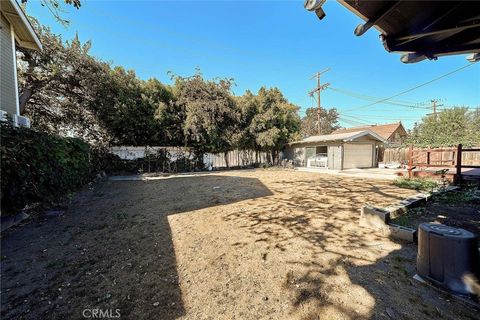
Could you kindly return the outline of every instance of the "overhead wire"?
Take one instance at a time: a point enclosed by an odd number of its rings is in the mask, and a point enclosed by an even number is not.
[[[190,34],[188,34],[166,28],[155,23],[146,22],[145,20],[140,20],[125,16],[113,14],[96,8],[89,10],[96,14],[122,23],[126,21],[131,25],[132,23],[137,25],[143,28],[147,25],[156,31],[178,38],[182,38],[187,41],[196,43],[196,44],[204,46],[210,46],[216,50],[221,49],[239,53],[243,55],[253,56],[257,52],[246,51],[217,41],[213,41],[206,37],[193,36]]]
[[[343,94],[347,96],[353,97],[359,99],[369,101],[376,101],[383,98],[374,97],[352,92],[347,90],[335,88],[333,87],[329,87],[326,89],[329,89],[335,92]],[[424,105],[427,103],[417,103],[401,101],[389,100],[384,102],[384,103],[393,105],[397,106],[401,106],[408,107],[414,109],[430,109],[430,107],[422,106],[420,105]]]
[[[397,97],[422,87],[439,80],[460,71],[465,69],[475,64],[477,62],[473,62],[453,70],[449,72],[434,78],[430,80],[410,88],[393,95],[373,102],[369,104],[357,107],[347,110],[345,110],[346,112],[351,111],[357,110],[370,107],[372,106],[386,101]]]

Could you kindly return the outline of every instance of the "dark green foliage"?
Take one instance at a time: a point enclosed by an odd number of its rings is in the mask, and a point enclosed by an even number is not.
[[[158,114],[165,104],[170,104],[173,98],[168,88],[155,79],[145,82],[137,78],[135,72],[131,70],[125,70],[119,66],[99,76],[97,83],[102,83],[95,89],[94,97],[87,107],[96,115],[102,128],[108,133],[110,143],[114,145],[168,145],[169,136],[165,128],[171,128],[171,124],[167,123],[167,119],[163,120],[164,112],[160,112],[160,117]]]
[[[243,96],[237,98],[237,103],[241,112],[242,121],[239,127],[239,136],[237,145],[241,149],[246,149],[270,152],[273,163],[278,159],[278,154],[288,142],[300,139],[300,119],[298,115],[298,107],[288,102],[281,92],[278,88],[268,88],[262,87],[256,96],[248,90]]]
[[[71,41],[64,42],[60,36],[53,34],[49,28],[37,25],[36,29],[43,44],[43,50],[37,51],[19,47],[17,55],[21,113],[30,118],[35,129],[61,135],[74,135],[96,144],[107,142],[109,138],[104,127],[98,121],[97,109],[90,107],[96,104],[98,93],[102,88],[110,69],[109,64],[103,62],[90,55],[91,42],[81,44],[77,36]]]
[[[231,94],[232,81],[230,79],[210,80],[205,80],[197,70],[196,74],[190,77],[175,77],[174,93],[175,95],[175,105],[177,110],[184,114],[183,129],[183,134],[185,138],[185,144],[192,147],[201,153],[206,152],[224,152],[234,149],[235,139],[238,129],[240,117],[240,113]]]
[[[1,201],[2,215],[14,213],[28,205],[36,203],[42,203],[51,204],[79,188],[91,179],[94,172],[89,160],[90,148],[88,144],[77,138],[66,138],[27,129],[15,129],[2,123],[1,131]]]

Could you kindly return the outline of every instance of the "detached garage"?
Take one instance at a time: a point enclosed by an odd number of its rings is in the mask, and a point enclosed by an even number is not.
[[[374,162],[375,150],[373,143],[367,144],[359,144],[345,143],[343,146],[343,159],[344,157],[343,169],[360,168],[369,168],[374,166]]]
[[[384,139],[375,133],[369,130],[344,133],[314,136],[289,144],[284,153],[285,158],[294,161],[296,167],[305,167],[335,170],[340,170],[358,168],[369,168],[377,166],[377,159],[378,147],[387,142]]]

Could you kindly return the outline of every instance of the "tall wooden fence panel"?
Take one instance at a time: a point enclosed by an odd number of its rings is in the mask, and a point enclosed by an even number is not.
[[[204,163],[207,168],[212,167],[213,169],[217,169],[231,167],[245,167],[257,165],[262,164],[267,162],[267,154],[264,152],[258,152],[251,150],[233,150],[226,153],[218,153],[214,154],[208,153],[204,155]]]
[[[427,148],[414,148],[415,162],[424,163],[429,163],[436,166],[439,165],[455,165],[456,158],[455,154],[456,148],[446,148],[435,148],[431,149]],[[379,157],[379,161],[386,163],[400,163],[407,164],[409,159],[409,147],[403,148],[385,148]],[[480,165],[480,152],[465,152],[462,156],[462,165]],[[443,152],[426,152],[433,150],[443,150]],[[428,160],[426,156],[430,157]]]
[[[384,163],[406,163],[408,160],[408,148],[386,148],[382,150],[380,150],[380,156],[379,161],[383,162]]]

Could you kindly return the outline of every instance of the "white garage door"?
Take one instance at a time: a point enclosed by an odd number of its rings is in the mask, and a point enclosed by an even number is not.
[[[344,144],[344,169],[359,168],[365,168],[372,167],[373,153],[373,144]]]

